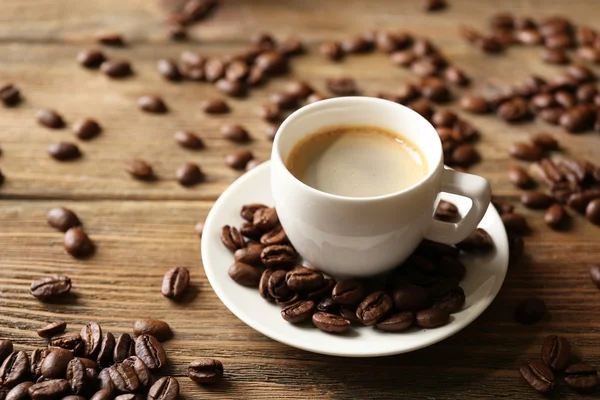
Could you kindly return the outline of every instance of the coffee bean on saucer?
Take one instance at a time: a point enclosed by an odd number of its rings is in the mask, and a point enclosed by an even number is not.
[[[231,141],[240,143],[247,142],[251,139],[248,132],[245,128],[240,125],[236,124],[226,124],[221,127],[221,135],[226,139]]]
[[[254,156],[250,150],[239,150],[235,152],[226,155],[225,160],[226,164],[232,169],[241,170],[245,169],[249,161],[253,159]]]
[[[85,118],[75,123],[73,127],[73,131],[76,137],[82,140],[88,140],[93,138],[100,134],[101,128],[98,122],[94,120],[89,118]]]
[[[321,272],[315,269],[299,266],[286,273],[286,285],[292,290],[296,292],[310,291],[320,287],[324,284],[325,278]]]
[[[11,107],[17,105],[21,100],[21,96],[20,91],[14,84],[9,83],[0,85],[0,101],[7,107]]]
[[[524,379],[528,382],[531,387],[540,393],[545,394],[549,393],[554,387],[555,376],[552,372],[545,364],[538,360],[531,360],[533,361],[528,361],[522,364],[520,368],[520,372]]]
[[[422,328],[433,328],[447,324],[449,321],[449,313],[445,310],[441,308],[432,308],[428,309],[422,310],[416,313],[415,322],[416,325]]]
[[[541,350],[541,358],[544,363],[551,368],[556,371],[565,369],[568,363],[570,355],[570,346],[568,341],[563,337],[554,335],[550,335],[544,339]]]
[[[465,301],[465,297],[464,290],[460,287],[456,287],[445,294],[439,297],[433,302],[432,307],[434,309],[441,309],[451,314],[461,311],[464,305]]]
[[[253,219],[253,223],[260,231],[267,232],[274,228],[279,222],[279,219],[275,208],[259,208],[254,214]]]
[[[56,322],[50,323],[41,328],[36,331],[38,335],[43,338],[49,339],[53,336],[65,331],[67,323],[63,321],[58,321]]]
[[[267,208],[267,206],[263,204],[259,203],[254,203],[250,204],[247,204],[242,206],[240,214],[242,218],[244,218],[246,221],[253,222],[254,218],[254,214],[260,209],[265,208]]]
[[[268,291],[270,295],[277,301],[286,301],[293,297],[293,291],[287,286],[286,277],[286,270],[276,270],[271,275],[269,279],[268,286]]]
[[[329,91],[334,94],[338,96],[350,96],[358,94],[358,89],[356,83],[354,79],[349,77],[338,77],[336,78],[328,78],[326,81],[326,86]]]
[[[222,243],[229,249],[234,251],[240,248],[245,247],[245,242],[241,234],[237,228],[229,225],[226,225],[222,227],[220,236]]]
[[[340,316],[323,312],[317,312],[312,315],[312,321],[315,326],[321,330],[325,332],[332,333],[341,333],[345,332],[349,330],[351,326],[351,321],[344,318]]]
[[[229,105],[223,100],[218,98],[214,98],[206,101],[202,104],[202,108],[205,113],[210,114],[220,114],[229,113],[230,109]]]
[[[391,332],[396,332],[405,330],[411,327],[415,320],[415,313],[408,311],[392,315],[381,320],[376,324],[376,327],[381,330]]]
[[[0,367],[0,383],[5,387],[10,388],[23,381],[25,381],[29,373],[29,359],[24,351],[13,351],[5,358]]]
[[[63,245],[66,251],[74,257],[80,258],[89,256],[93,253],[95,248],[94,244],[89,237],[81,227],[73,227],[66,231],[64,238]]]
[[[427,290],[423,287],[407,283],[397,287],[393,293],[393,301],[396,309],[403,311],[415,311],[426,308],[429,303],[429,295]]]
[[[392,309],[393,303],[392,299],[383,291],[378,291],[373,293],[372,293],[363,299],[356,310],[356,316],[361,323],[365,325],[372,325],[385,316]]]
[[[58,230],[64,232],[73,227],[80,226],[81,224],[80,220],[74,212],[66,208],[62,207],[56,207],[48,211],[46,218],[49,225]]]
[[[592,366],[581,363],[570,365],[565,371],[565,375],[564,380],[568,387],[583,393],[588,393],[594,391],[599,382],[597,370]]]
[[[102,63],[107,59],[102,52],[97,50],[84,50],[77,54],[77,62],[81,65],[86,68],[94,69],[99,68]]]
[[[36,116],[37,121],[39,124],[52,129],[59,129],[64,127],[65,123],[61,115],[55,111],[50,109],[41,109],[37,111]]]
[[[185,186],[193,186],[203,181],[205,177],[203,173],[198,165],[194,163],[185,163],[177,169],[175,174],[176,178],[180,185]]]
[[[274,269],[279,269],[281,268],[286,269],[293,265],[298,256],[296,252],[293,247],[286,245],[271,245],[264,248],[261,253],[261,261],[263,265],[267,268]]]
[[[68,276],[62,275],[56,275],[52,276],[46,277],[33,282],[30,289],[32,295],[40,300],[49,300],[67,294],[71,289],[71,280]]]
[[[246,264],[255,265],[261,265],[261,260],[260,256],[265,246],[262,244],[253,242],[249,242],[246,247],[239,249],[235,251],[234,256],[235,261],[241,262]]]
[[[288,240],[287,235],[281,225],[277,225],[276,227],[269,231],[261,235],[260,240],[261,244],[266,245],[287,244]]]
[[[166,79],[172,81],[179,81],[182,77],[177,64],[173,60],[169,59],[160,59],[157,63],[157,68],[160,74]]]
[[[533,324],[540,321],[544,317],[546,313],[546,308],[545,304],[541,299],[535,298],[529,298],[519,303],[515,311],[515,320],[520,323],[528,325]]]
[[[303,300],[285,307],[281,311],[281,315],[283,319],[291,323],[297,323],[305,321],[312,317],[315,310],[315,303],[310,300]]]
[[[158,113],[160,114],[165,113],[169,110],[163,100],[159,97],[154,95],[145,95],[138,98],[137,102],[139,108],[143,111],[150,113]]]
[[[169,325],[164,321],[156,319],[143,319],[134,321],[133,330],[134,335],[138,336],[144,334],[148,334],[154,336],[157,340],[162,341],[167,340],[171,338],[173,334]]]
[[[260,239],[263,234],[260,230],[251,223],[245,221],[239,229],[243,236],[253,240],[260,240]]]
[[[365,298],[365,290],[363,284],[357,279],[350,279],[344,280],[338,282],[333,288],[331,296],[334,303],[344,305],[356,305]]]
[[[128,61],[122,60],[106,60],[100,65],[100,69],[102,73],[111,78],[122,78],[127,77],[133,74],[133,71],[131,65]]]
[[[586,207],[586,218],[591,222],[596,225],[600,225],[600,198],[596,198],[596,199],[591,200]]]
[[[164,297],[172,299],[177,299],[181,297],[185,292],[189,286],[190,274],[188,269],[180,267],[176,267],[169,270],[164,276],[162,284],[161,292]]]
[[[467,252],[487,252],[491,251],[494,247],[493,241],[488,232],[481,228],[477,228],[474,232],[461,242],[456,245],[460,250]]]
[[[219,382],[223,376],[223,366],[221,362],[217,360],[208,358],[201,358],[190,363],[188,367],[188,377],[193,381],[200,384],[214,384]]]

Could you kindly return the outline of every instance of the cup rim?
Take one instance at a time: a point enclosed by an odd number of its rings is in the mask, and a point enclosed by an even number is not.
[[[303,107],[290,114],[282,123],[279,127],[275,136],[271,160],[281,166],[288,177],[300,184],[304,188],[317,195],[324,196],[333,200],[339,200],[355,202],[363,202],[385,200],[417,190],[433,177],[442,166],[443,169],[443,155],[441,141],[437,132],[432,124],[420,114],[406,106],[384,99],[374,97],[362,96],[344,96],[329,99],[321,100]],[[355,102],[373,102],[393,106],[417,119],[421,119],[431,130],[431,134],[435,134],[436,139],[435,143],[436,149],[434,149],[437,154],[433,163],[428,163],[428,170],[426,175],[417,182],[404,189],[383,195],[363,197],[344,196],[330,193],[311,187],[297,178],[289,171],[282,158],[280,150],[281,132],[295,119],[318,108],[332,104]],[[430,134],[425,131],[424,134]]]

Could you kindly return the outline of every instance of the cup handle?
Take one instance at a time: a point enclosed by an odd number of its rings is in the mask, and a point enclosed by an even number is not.
[[[441,182],[441,192],[446,192],[470,198],[472,201],[472,206],[466,215],[457,223],[449,223],[433,219],[431,226],[425,235],[426,239],[447,244],[455,244],[463,240],[473,232],[485,214],[491,200],[491,189],[488,181],[480,176],[459,172],[452,170],[444,170]]]

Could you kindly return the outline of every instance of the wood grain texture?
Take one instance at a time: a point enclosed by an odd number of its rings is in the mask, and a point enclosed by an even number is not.
[[[348,37],[371,28],[404,29],[431,38],[454,64],[464,69],[475,81],[471,91],[488,95],[533,73],[548,77],[563,68],[541,64],[536,49],[512,48],[503,56],[486,56],[462,43],[456,28],[462,22],[483,28],[492,12],[510,9],[517,15],[562,13],[584,24],[596,27],[600,11],[592,0],[552,1],[494,1],[452,0],[450,9],[438,14],[423,14],[420,1],[284,1],[227,0],[210,19],[192,29],[189,43],[172,43],[166,40],[158,7],[151,1],[2,0],[0,10],[0,81],[14,81],[22,90],[25,100],[18,108],[0,109],[0,168],[8,179],[0,189],[0,335],[14,340],[18,348],[30,349],[45,344],[33,331],[48,321],[64,318],[74,330],[93,319],[114,333],[130,331],[134,318],[151,316],[169,321],[176,337],[165,345],[171,361],[165,372],[179,377],[184,399],[393,399],[430,399],[535,398],[516,370],[521,361],[537,357],[543,336],[553,333],[566,335],[580,359],[600,367],[598,291],[589,281],[585,264],[599,261],[598,244],[600,230],[576,215],[569,232],[553,232],[544,225],[539,212],[517,209],[527,215],[534,232],[526,238],[526,257],[510,269],[500,295],[483,315],[465,330],[438,344],[410,354],[376,359],[342,359],[312,354],[279,344],[252,330],[232,315],[213,293],[202,269],[199,239],[193,225],[205,218],[214,200],[240,174],[225,167],[223,157],[241,146],[221,140],[218,129],[225,121],[244,124],[255,139],[248,146],[259,159],[268,159],[271,145],[264,135],[267,125],[258,118],[257,107],[287,79],[276,79],[244,100],[231,100],[233,112],[226,116],[205,116],[200,110],[200,101],[219,94],[208,84],[166,82],[156,72],[156,61],[192,48],[205,55],[224,54],[243,49],[250,34],[267,29],[281,39],[293,34],[305,39],[312,54],[293,59],[293,76],[305,79],[323,92],[326,77],[345,75],[355,77],[365,94],[372,95],[406,81],[417,80],[409,72],[392,67],[384,55],[351,56],[338,65],[320,58],[314,51],[323,39]],[[541,123],[510,126],[492,116],[461,115],[481,129],[483,136],[477,147],[485,160],[471,170],[491,180],[495,194],[515,202],[519,193],[506,180],[508,144],[541,130],[554,132],[568,154],[600,161],[600,135],[591,133],[574,136]],[[80,69],[74,59],[79,49],[96,47],[91,37],[103,29],[123,32],[131,45],[123,49],[104,49],[110,57],[131,59],[136,73],[131,79],[113,82],[97,72]],[[59,204],[76,210],[99,249],[93,258],[82,261],[73,259],[61,248],[62,235],[45,224],[46,210]],[[100,137],[80,144],[85,156],[76,162],[58,163],[45,154],[47,145],[60,140],[74,140],[70,127],[82,117],[95,117],[105,128]],[[66,273],[74,279],[73,298],[62,304],[42,304],[28,294],[30,281],[50,273]],[[225,366],[225,383],[213,388],[199,387],[184,377],[187,363],[200,355],[219,358]],[[193,289],[184,303],[171,303],[159,294],[162,274],[176,265],[191,269]],[[513,322],[513,310],[519,300],[535,295],[544,299],[551,314],[541,324],[524,327]],[[175,168],[187,161],[197,162],[207,174],[208,182],[185,189],[174,181]],[[122,170],[125,161],[140,156],[153,164],[160,180],[148,183],[134,181]],[[137,96],[150,93],[162,95],[172,111],[164,116],[143,114],[136,107]],[[37,126],[34,117],[36,109],[52,107],[63,114],[70,128],[55,131]],[[207,141],[207,150],[192,151],[179,148],[172,139],[175,129],[194,130]],[[578,397],[563,386],[559,388],[561,399]]]

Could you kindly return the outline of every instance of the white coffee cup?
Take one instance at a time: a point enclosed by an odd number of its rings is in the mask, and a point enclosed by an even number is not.
[[[441,142],[435,128],[418,113],[404,106],[382,99],[366,97],[341,97],[321,101],[308,105],[291,114],[278,129],[273,146],[271,160],[272,192],[280,221],[290,241],[304,260],[314,267],[334,276],[342,277],[375,275],[398,266],[410,255],[424,238],[448,244],[456,244],[473,232],[485,214],[491,198],[490,184],[483,177],[445,169]],[[305,184],[292,175],[285,166],[287,156],[298,141],[307,135],[328,126],[353,124],[378,126],[396,132],[407,138],[420,149],[427,161],[428,171],[425,177],[411,187],[391,194],[373,197],[345,197],[320,191]],[[472,200],[472,207],[464,218],[456,224],[434,220],[433,215],[440,191],[467,197]]]

